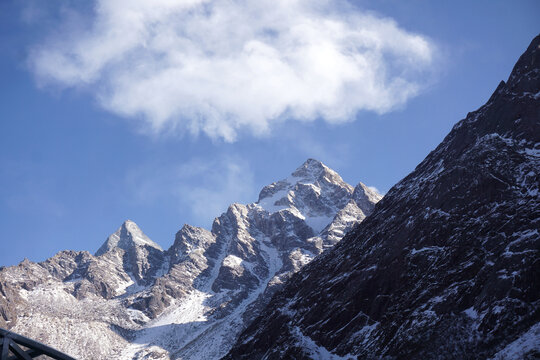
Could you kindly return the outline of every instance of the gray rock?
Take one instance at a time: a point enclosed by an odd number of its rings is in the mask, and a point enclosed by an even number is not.
[[[344,182],[338,174],[317,160],[309,159],[288,178],[264,187],[257,202],[248,205],[232,204],[225,213],[215,219],[211,231],[186,225],[179,230],[171,247],[166,252],[144,234],[134,222],[128,220],[106,240],[94,256],[86,252],[65,251],[41,263],[24,262],[18,266],[0,269],[0,320],[4,326],[47,343],[76,357],[99,359],[114,358],[136,359],[151,358],[159,359],[176,358],[190,359],[219,358],[227,353],[241,331],[259,312],[283,283],[325,249],[337,243],[346,231],[372,211],[374,205],[381,197],[360,183],[356,189]],[[91,339],[85,342],[67,340],[61,329],[69,332],[72,339]]]

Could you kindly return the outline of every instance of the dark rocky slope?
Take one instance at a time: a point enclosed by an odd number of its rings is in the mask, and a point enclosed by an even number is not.
[[[502,81],[487,103],[458,123],[440,145],[408,176],[392,188],[371,214],[330,251],[324,253],[292,277],[281,291],[276,294],[265,310],[242,334],[226,359],[337,358],[439,359],[528,359],[540,357],[540,208],[539,199],[540,167],[540,35],[520,58],[506,83]]]

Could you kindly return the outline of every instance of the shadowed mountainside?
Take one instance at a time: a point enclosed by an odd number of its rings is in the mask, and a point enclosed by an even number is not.
[[[331,250],[323,254],[293,276],[283,289],[275,295],[265,310],[242,334],[226,359],[336,358],[397,359],[527,359],[540,357],[540,211],[539,194],[540,172],[540,36],[537,36],[516,64],[507,82],[502,82],[486,104],[457,123],[441,144],[409,175],[392,188],[376,206],[372,214]]]

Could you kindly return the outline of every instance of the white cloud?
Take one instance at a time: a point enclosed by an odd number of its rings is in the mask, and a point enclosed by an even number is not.
[[[30,63],[40,82],[68,87],[82,87],[93,93],[104,108],[127,118],[139,119],[152,131],[204,132],[211,137],[233,141],[240,132],[250,132],[256,135],[267,133],[273,122],[291,119],[310,121],[320,117],[331,123],[351,121],[357,111],[367,110],[382,114],[402,105],[420,90],[424,73],[433,63],[434,47],[425,37],[405,31],[392,20],[349,8],[338,10],[332,9],[336,2],[321,0],[214,0],[96,0],[94,17],[90,25],[75,26],[73,21],[66,21],[61,33],[50,37],[31,52]]]
[[[187,208],[192,220],[196,225],[203,226],[208,228],[214,218],[220,215],[233,203],[249,203],[255,201],[257,194],[254,189],[253,173],[248,164],[236,156],[223,156],[213,159],[194,158],[185,163],[179,165],[165,164],[159,165],[147,164],[131,171],[126,178],[126,184],[133,194],[136,201],[142,204],[152,204],[165,201],[169,203],[173,200],[179,208]]]

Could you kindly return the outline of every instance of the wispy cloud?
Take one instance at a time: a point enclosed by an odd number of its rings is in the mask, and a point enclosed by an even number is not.
[[[224,156],[213,159],[194,158],[185,163],[177,165],[168,164],[158,165],[148,164],[130,172],[126,179],[127,185],[138,203],[149,204],[163,201],[165,199],[170,202],[172,198],[179,208],[186,208],[197,226],[209,226],[213,219],[225,211],[229,205],[235,202],[240,203],[247,203],[255,201],[256,193],[254,187],[253,173],[247,162],[235,156]]]
[[[258,135],[267,133],[274,122],[292,119],[307,121],[320,118],[332,123],[352,121],[359,110],[366,110],[384,113],[402,105],[419,92],[424,81],[423,74],[433,64],[434,45],[423,36],[405,31],[395,21],[341,5],[339,10],[335,9],[336,2],[324,0],[261,0],[257,1],[223,0],[96,0],[92,21],[73,21],[73,13],[60,28],[43,43],[34,47],[29,60],[30,66],[42,84],[84,88],[94,94],[103,107],[124,117],[136,119],[152,132],[170,131],[195,134],[202,132],[211,137],[233,141],[241,131]]]
[[[180,183],[177,190],[177,194],[181,202],[190,207],[192,212],[196,217],[206,221],[218,216],[231,204],[235,202],[252,202],[254,193],[253,174],[247,163],[239,159],[230,157],[209,162],[202,165],[198,162],[191,162],[182,166],[178,170],[179,179],[186,181]]]
[[[373,191],[382,195],[385,195],[385,192],[381,192],[379,189],[374,186],[368,186],[369,189]]]

